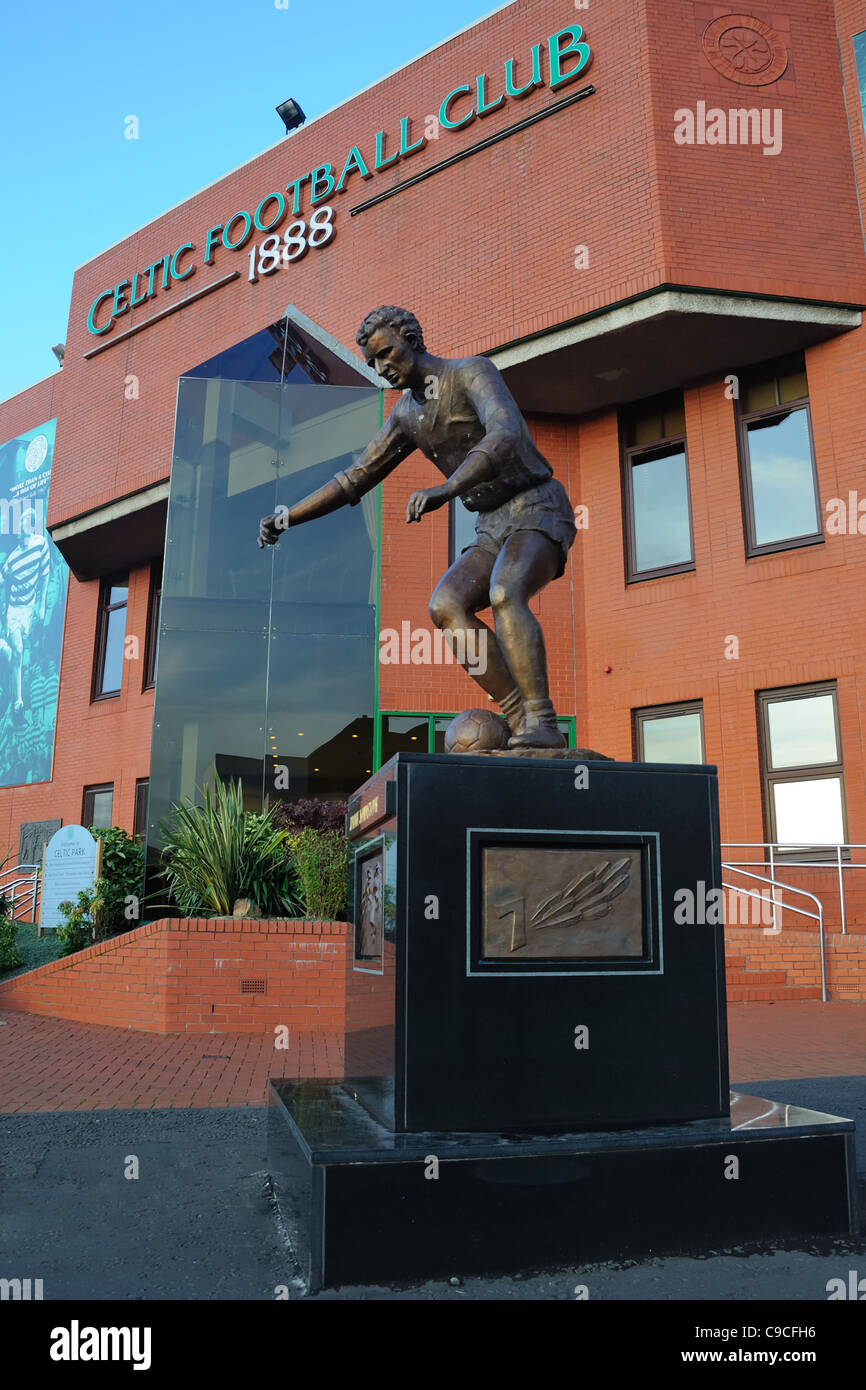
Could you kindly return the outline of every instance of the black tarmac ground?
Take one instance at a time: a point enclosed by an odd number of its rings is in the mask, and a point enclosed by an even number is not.
[[[66,1112],[0,1116],[0,1278],[42,1278],[44,1300],[269,1300],[302,1297],[282,1216],[268,1189],[265,1108],[224,1108]],[[866,1219],[863,1236],[856,1240],[787,1250],[758,1249],[704,1252],[700,1258],[668,1258],[526,1273],[513,1277],[463,1280],[457,1268],[450,1279],[409,1288],[344,1288],[322,1292],[311,1301],[356,1300],[621,1300],[826,1301],[828,1280],[866,1272]],[[738,1090],[856,1119],[860,1200],[866,1193],[866,1077],[834,1077],[742,1085]]]

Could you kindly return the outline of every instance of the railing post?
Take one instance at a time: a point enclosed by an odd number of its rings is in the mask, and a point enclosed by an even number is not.
[[[771,841],[769,845],[769,856],[770,878],[773,883],[772,893],[773,909],[773,934],[779,934],[781,929],[779,925],[778,916],[778,900],[776,895],[775,878],[774,849],[774,845]]]
[[[841,933],[846,935],[846,915],[844,889],[844,880],[841,851],[842,845],[837,843],[837,864],[839,881],[840,897],[841,923]]]

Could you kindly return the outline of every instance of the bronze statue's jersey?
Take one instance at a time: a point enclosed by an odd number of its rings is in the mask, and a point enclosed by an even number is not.
[[[357,464],[336,476],[353,504],[417,448],[449,478],[473,451],[487,454],[495,466],[495,475],[460,495],[464,504],[470,511],[485,512],[494,510],[517,495],[550,479],[553,470],[533,443],[527,424],[496,367],[484,357],[444,360],[440,371],[427,380],[424,400],[417,400],[411,391],[405,391],[381,431],[375,436]]]

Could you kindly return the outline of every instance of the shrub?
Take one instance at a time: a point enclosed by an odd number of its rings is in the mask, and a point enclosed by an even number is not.
[[[336,920],[344,913],[346,902],[346,841],[342,832],[333,830],[318,830],[308,827],[289,839],[308,918],[316,920]]]
[[[238,898],[251,899],[264,916],[293,916],[298,911],[293,863],[286,857],[287,830],[274,826],[274,808],[258,814],[244,810],[241,783],[225,785],[216,777],[213,793],[205,786],[202,807],[186,801],[173,806],[170,821],[159,825],[164,838],[162,875],[177,906],[188,915],[231,915]]]
[[[145,849],[123,829],[114,826],[107,828],[92,828],[90,834],[103,842],[101,875],[94,886],[101,904],[96,918],[96,935],[100,938],[114,932],[125,930],[138,924],[140,917],[140,904],[143,892]],[[134,909],[132,916],[127,915],[129,909]]]
[[[67,900],[57,905],[66,920],[57,929],[57,935],[64,944],[61,956],[69,955],[89,945],[95,940],[98,916],[102,908],[102,902],[96,890],[79,891],[76,903]]]
[[[346,805],[345,801],[331,802],[313,798],[302,798],[295,802],[279,802],[273,819],[278,827],[298,831],[308,828],[327,831],[343,832],[345,827]]]
[[[0,973],[15,969],[23,964],[23,960],[17,951],[15,945],[18,928],[18,924],[7,916],[0,914]]]

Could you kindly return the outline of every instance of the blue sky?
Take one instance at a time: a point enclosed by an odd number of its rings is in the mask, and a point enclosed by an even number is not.
[[[0,401],[56,370],[51,345],[65,340],[73,271],[96,254],[277,141],[282,129],[274,107],[291,95],[311,119],[496,8],[496,0],[445,0],[389,6],[346,0],[290,0],[283,10],[272,0],[141,0],[133,5],[112,0],[85,0],[83,5],[47,0],[39,4],[15,3],[4,12],[1,99],[3,213],[0,225]],[[124,118],[138,116],[140,139],[124,139]]]

